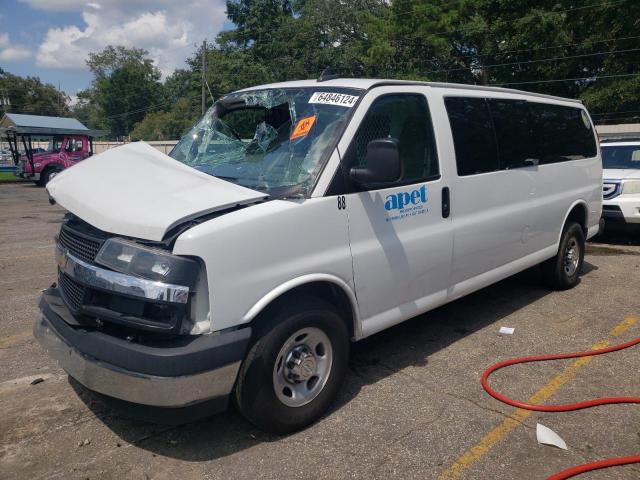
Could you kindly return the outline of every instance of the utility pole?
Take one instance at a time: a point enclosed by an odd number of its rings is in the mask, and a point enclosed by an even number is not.
[[[204,115],[206,111],[206,107],[205,84],[205,80],[206,64],[207,62],[206,57],[207,51],[206,40],[207,39],[203,40],[202,55],[202,66],[201,89],[201,95],[202,115]]]

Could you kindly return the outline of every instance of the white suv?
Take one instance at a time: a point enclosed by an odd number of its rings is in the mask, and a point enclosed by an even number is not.
[[[499,88],[380,80],[332,79],[281,83],[243,90],[220,98],[167,156],[142,142],[111,149],[59,174],[46,186],[52,198],[69,211],[57,239],[58,285],[44,292],[34,334],[70,375],[92,390],[140,404],[177,407],[209,400],[212,409],[224,408],[231,398],[247,418],[266,430],[285,433],[305,426],[323,414],[337,394],[348,367],[349,344],[540,263],[550,287],[564,290],[578,284],[587,239],[597,233],[601,214],[602,164],[591,119],[581,102]]]
[[[603,217],[606,222],[612,222],[634,224],[640,224],[640,139],[633,141],[620,141],[610,142],[602,141],[601,146],[601,151],[603,162]]]

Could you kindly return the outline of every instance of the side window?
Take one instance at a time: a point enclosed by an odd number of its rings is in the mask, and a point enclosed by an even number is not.
[[[446,97],[445,102],[453,137],[456,157],[457,171],[459,176],[465,176],[495,171],[500,169],[498,158],[497,146],[488,105],[484,98],[464,97]]]
[[[539,156],[541,164],[573,160],[594,157],[597,153],[597,148],[591,123],[586,113],[581,109],[559,105],[539,103],[529,103],[533,124],[533,132],[538,144]]]
[[[439,175],[439,167],[432,123],[426,99],[423,95],[415,94],[394,94],[381,97],[371,105],[356,134],[350,149],[350,166],[364,166],[366,162],[366,155],[367,145],[374,140],[386,138],[393,138],[398,140],[399,155],[402,163],[402,176],[397,184],[405,184],[416,183]]]
[[[528,105],[526,101],[498,99],[493,98],[488,100],[495,133],[500,164],[500,168],[505,169],[518,165],[522,165],[525,160],[529,159],[538,158],[537,147],[532,132]]]
[[[78,152],[82,151],[83,144],[83,140],[82,139],[74,138],[69,138],[66,146],[65,151],[69,153]]]

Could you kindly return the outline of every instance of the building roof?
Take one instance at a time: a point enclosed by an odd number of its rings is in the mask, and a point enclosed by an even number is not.
[[[18,134],[43,135],[62,134],[78,134],[87,135],[92,137],[105,135],[107,131],[91,130],[74,118],[57,117],[10,113],[5,113],[0,122],[0,130],[5,130],[12,131]]]
[[[391,85],[404,86],[418,85],[436,88],[483,91],[524,95],[549,99],[560,101],[580,103],[581,104],[580,100],[566,98],[532,92],[494,86],[490,86],[450,83],[438,82],[428,82],[404,80],[383,79],[339,78],[336,78],[325,81],[311,80],[303,80],[275,83],[257,86],[248,88],[240,91],[247,91],[261,89],[294,88],[314,87],[319,89],[323,86],[328,87],[333,87],[352,88],[366,90],[380,86],[387,86]]]

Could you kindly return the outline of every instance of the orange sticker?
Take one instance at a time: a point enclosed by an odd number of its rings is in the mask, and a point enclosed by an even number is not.
[[[315,115],[306,117],[299,120],[293,132],[290,137],[290,141],[307,135],[310,131],[316,119]]]

